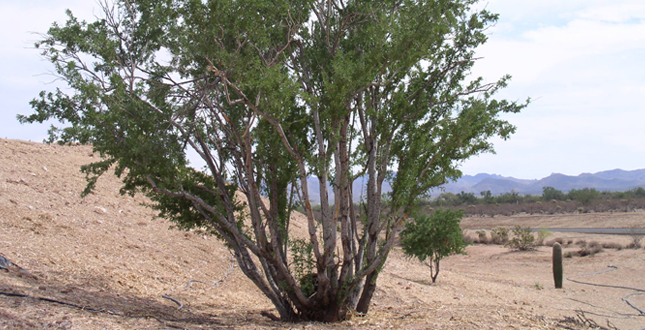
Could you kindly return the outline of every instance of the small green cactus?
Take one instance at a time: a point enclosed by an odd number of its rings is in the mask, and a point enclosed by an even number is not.
[[[553,246],[553,273],[555,285],[555,289],[561,289],[563,281],[563,267],[562,252],[562,248],[560,244],[556,242]]]

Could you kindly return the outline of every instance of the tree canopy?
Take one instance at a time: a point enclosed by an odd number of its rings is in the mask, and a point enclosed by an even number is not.
[[[496,99],[492,96],[507,84],[508,75],[493,83],[469,77],[477,47],[486,41],[485,29],[496,21],[498,16],[485,10],[473,10],[474,0],[324,0],[246,0],[118,0],[102,3],[103,15],[92,22],[79,21],[70,11],[65,25],[54,24],[36,45],[54,65],[57,75],[69,85],[70,91],[43,92],[31,102],[34,114],[18,117],[21,122],[41,122],[54,117],[67,125],[51,129],[49,142],[92,144],[103,160],[84,166],[90,192],[99,176],[113,169],[123,180],[122,193],[146,193],[161,216],[173,221],[181,228],[207,227],[233,250],[241,270],[273,302],[282,320],[340,321],[351,309],[366,314],[376,286],[376,280],[402,224],[428,189],[460,176],[459,165],[473,155],[493,151],[491,137],[508,138],[516,129],[499,115],[518,112],[527,104]],[[314,260],[311,274],[296,273],[289,215],[298,204],[306,211],[309,248],[299,247],[297,260]],[[360,176],[368,179],[360,213],[353,206],[352,182]],[[322,213],[315,218],[310,201],[310,178],[316,179]],[[206,164],[202,170],[189,167],[187,152],[194,152]],[[393,186],[385,204],[381,189],[385,179]],[[314,290],[303,290],[304,277],[316,279]]]

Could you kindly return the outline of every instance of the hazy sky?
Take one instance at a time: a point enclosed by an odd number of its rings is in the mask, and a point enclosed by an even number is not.
[[[618,168],[629,170],[645,167],[645,107],[642,100],[645,95],[645,0],[596,1],[592,0],[493,0],[480,3],[489,10],[500,14],[500,21],[489,30],[489,42],[478,50],[481,58],[473,73],[493,81],[507,73],[513,76],[511,84],[498,96],[514,100],[532,99],[531,105],[520,114],[507,116],[518,128],[517,133],[508,141],[496,143],[497,155],[487,154],[467,161],[462,168],[465,174],[492,173],[526,179],[541,178],[555,172],[574,175]],[[56,84],[48,73],[51,69],[49,63],[41,59],[32,44],[40,38],[32,32],[45,32],[53,21],[64,22],[66,8],[71,9],[76,16],[90,20],[99,12],[96,2],[89,0],[0,0],[0,137],[38,141],[45,139],[48,125],[20,125],[15,119],[16,114],[30,114],[29,103],[42,89],[53,90]]]

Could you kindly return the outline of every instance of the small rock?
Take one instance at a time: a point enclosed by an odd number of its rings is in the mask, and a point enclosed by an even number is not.
[[[46,166],[43,166],[43,170],[46,172],[48,172],[48,170]]]
[[[95,208],[94,212],[100,214],[106,214],[107,212],[108,211],[104,208],[102,207],[98,207],[99,206],[95,207]]]

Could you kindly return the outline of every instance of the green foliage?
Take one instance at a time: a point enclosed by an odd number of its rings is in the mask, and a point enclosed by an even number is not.
[[[292,265],[294,275],[298,281],[305,295],[309,296],[315,292],[317,280],[315,274],[315,261],[313,253],[313,245],[309,242],[303,239],[294,239],[290,241],[290,250],[292,254],[292,260],[291,267]]]
[[[486,190],[488,191],[481,191],[480,194],[482,196],[481,199],[482,203],[485,204],[489,204],[493,203],[494,200],[492,194],[490,190]]]
[[[475,62],[475,49],[486,41],[486,29],[497,21],[497,15],[473,7],[476,1],[338,1],[118,0],[103,3],[103,13],[93,22],[78,21],[69,11],[65,24],[54,24],[36,45],[69,89],[43,92],[31,102],[34,114],[17,116],[21,123],[43,122],[54,118],[67,126],[50,130],[49,142],[91,144],[103,159],[82,168],[88,179],[87,194],[94,186],[98,177],[113,168],[123,181],[122,193],[145,193],[156,203],[155,208],[181,228],[206,227],[232,248],[244,273],[271,300],[283,320],[340,321],[351,308],[366,313],[376,286],[376,277],[394,243],[395,233],[429,189],[460,177],[459,165],[472,156],[493,151],[492,138],[508,139],[516,129],[506,119],[506,114],[518,112],[528,104],[494,99],[497,92],[508,84],[509,75],[491,83],[469,75]],[[298,205],[304,210],[316,270],[306,274],[289,265],[290,214]],[[366,174],[368,180],[363,214],[352,212],[351,188],[355,178]],[[320,213],[314,218],[308,179],[317,178],[317,193],[321,199]],[[200,172],[191,168],[185,153],[196,153],[206,165]],[[302,279],[315,273],[320,281],[311,295]],[[386,178],[393,188],[386,202],[380,194]],[[334,210],[330,210],[329,186],[336,192]],[[473,201],[468,193],[456,199]]]
[[[405,228],[400,234],[402,247],[405,254],[409,257],[415,257],[422,262],[429,261],[425,263],[430,267],[432,282],[435,282],[439,272],[439,264],[442,259],[452,254],[465,254],[464,249],[467,245],[463,238],[461,229],[459,225],[463,215],[463,211],[458,211],[446,209],[437,209],[430,215],[417,214],[413,220],[406,223]]]
[[[477,204],[478,200],[474,193],[466,193],[462,191],[457,196],[460,205],[468,205]]]
[[[448,192],[440,194],[433,202],[432,205],[441,206],[439,207],[452,206],[459,206],[460,204],[460,200],[455,194]]]
[[[543,187],[542,200],[545,201],[559,200],[563,200],[565,199],[565,195],[563,192],[552,187]]]
[[[584,188],[582,189],[571,189],[567,195],[569,199],[577,201],[584,205],[588,205],[592,202],[600,197],[600,192],[593,188]]]
[[[500,195],[496,197],[496,202],[499,203],[512,203],[516,204],[522,201],[522,196],[517,193],[516,191],[512,190],[512,191],[507,193],[501,194]]]
[[[537,245],[541,245],[544,243],[545,239],[553,235],[548,229],[544,228],[543,228],[538,231],[538,238],[536,243]]]
[[[535,250],[534,244],[535,238],[530,227],[523,228],[518,225],[512,231],[510,240],[504,245],[512,250],[523,251]]]

